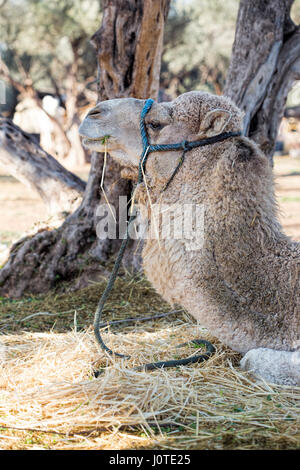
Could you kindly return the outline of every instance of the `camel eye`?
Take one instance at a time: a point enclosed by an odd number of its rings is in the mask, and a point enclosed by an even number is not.
[[[151,121],[153,122],[149,122],[148,126],[153,130],[160,130],[164,127],[163,124],[160,123],[156,121]]]

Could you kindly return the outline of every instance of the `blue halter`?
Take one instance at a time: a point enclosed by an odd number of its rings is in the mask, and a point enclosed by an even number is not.
[[[178,164],[164,189],[165,190],[169,185],[178,171],[184,160],[185,153],[194,148],[213,144],[225,140],[232,137],[237,137],[241,135],[241,132],[227,132],[219,134],[218,135],[191,142],[185,140],[181,142],[173,144],[163,144],[151,145],[149,142],[145,121],[145,117],[150,110],[154,102],[154,99],[147,99],[142,110],[140,118],[140,129],[143,146],[143,150],[140,158],[138,182],[142,182],[147,159],[149,153],[159,151],[178,150],[182,150],[183,152]]]

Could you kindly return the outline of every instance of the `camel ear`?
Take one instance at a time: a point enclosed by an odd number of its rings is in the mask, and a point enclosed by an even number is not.
[[[232,116],[230,112],[226,110],[222,109],[214,109],[207,114],[202,121],[200,125],[199,134],[201,135],[205,134],[208,138],[218,134],[222,133],[226,126],[229,122]]]

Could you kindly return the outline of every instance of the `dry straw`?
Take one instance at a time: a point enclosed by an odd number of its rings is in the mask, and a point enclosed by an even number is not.
[[[176,344],[200,337],[216,341],[197,325],[178,320],[163,319],[158,323],[138,324],[115,331],[103,331],[104,340],[116,351],[132,355],[131,361],[113,360],[97,350],[91,328],[83,332],[55,333],[25,333],[18,335],[1,336],[2,349],[0,356],[0,447],[4,449],[32,448],[73,449],[129,449],[145,448],[180,449],[219,449],[226,448],[243,449],[266,448],[278,449],[300,447],[299,418],[300,389],[276,386],[256,381],[237,367],[239,356],[217,344],[219,352],[207,362],[186,367],[148,372],[137,372],[131,368],[145,362],[168,359],[195,352],[190,346],[182,350],[176,349]],[[95,380],[92,370],[103,366],[103,373]]]

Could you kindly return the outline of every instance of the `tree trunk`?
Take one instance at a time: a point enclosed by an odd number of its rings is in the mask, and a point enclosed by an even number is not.
[[[300,78],[300,28],[293,23],[290,17],[290,11],[294,0],[241,0],[238,14],[236,32],[228,74],[224,90],[224,94],[228,96],[245,112],[244,133],[256,141],[264,153],[272,160],[279,125],[283,115],[287,95],[294,81]]]
[[[97,218],[95,212],[101,198],[100,187],[103,165],[103,155],[94,153],[92,157],[90,174],[82,202],[79,208],[67,218],[60,228],[50,231],[43,231],[30,238],[23,239],[12,247],[10,258],[0,272],[0,294],[18,298],[25,292],[35,293],[49,290],[62,281],[76,278],[75,287],[99,276],[105,269],[102,265],[119,248],[120,240],[97,240],[96,231]],[[157,97],[159,82],[160,63],[164,22],[167,16],[170,0],[104,0],[102,4],[103,8],[103,18],[101,28],[94,35],[92,39],[97,50],[99,70],[99,100],[132,96],[139,98]],[[110,203],[117,208],[119,204],[119,196],[130,194],[130,182],[120,179],[120,167],[109,158],[106,170],[105,189]],[[146,73],[140,71],[141,64],[144,64]]]
[[[102,5],[104,10],[101,28],[92,37],[92,42],[97,51],[99,82],[98,93],[100,102],[107,99],[131,97],[142,99],[152,98],[157,99],[159,90],[161,58],[163,45],[164,24],[168,14],[170,0],[103,0]],[[121,166],[111,159],[107,168],[104,183],[106,194],[111,205],[116,208],[118,221],[119,196],[126,196],[129,202],[131,195],[132,187],[131,183],[120,178]],[[140,254],[142,246],[130,239],[123,261],[127,269],[138,269],[141,264]],[[106,258],[118,250],[120,242],[116,241],[112,242],[99,240],[95,252],[103,258],[103,251]]]
[[[73,212],[81,201],[86,186],[85,182],[67,170],[59,164],[57,160],[47,153],[36,143],[31,138],[27,133],[23,131],[8,119],[0,116],[0,164],[12,175],[21,182],[37,192],[44,202],[48,210],[49,215],[53,216],[63,212]]]
[[[159,87],[161,58],[163,42],[164,25],[169,9],[170,0],[103,0],[102,4],[104,8],[102,26],[92,37],[92,41],[97,51],[99,70],[100,74],[99,93],[100,100],[126,97],[130,96],[142,99],[150,98],[157,98]]]

